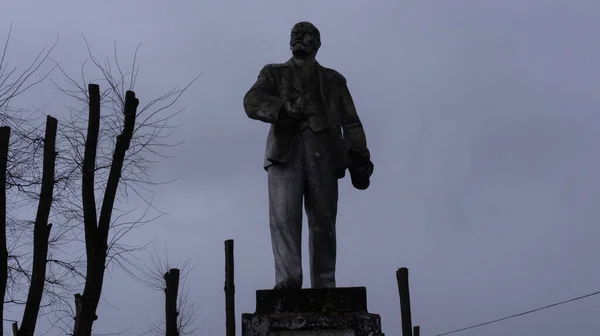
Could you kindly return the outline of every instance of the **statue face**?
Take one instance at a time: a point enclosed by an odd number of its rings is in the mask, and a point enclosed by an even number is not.
[[[321,44],[319,34],[315,27],[311,23],[305,22],[300,22],[294,26],[291,33],[290,42],[290,48],[294,56],[302,57],[315,56]]]

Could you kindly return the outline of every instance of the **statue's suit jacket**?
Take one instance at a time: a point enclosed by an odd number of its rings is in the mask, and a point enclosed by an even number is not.
[[[298,134],[298,125],[290,123],[283,118],[283,108],[286,100],[296,98],[302,94],[302,86],[291,59],[284,64],[269,64],[263,67],[256,82],[246,94],[244,98],[244,108],[249,118],[263,121],[272,124],[267,138],[264,165],[265,169],[274,164],[287,162],[295,140]],[[317,63],[321,97],[324,108],[324,119],[312,117],[307,120],[308,126],[315,132],[325,132],[323,139],[329,142],[335,160],[339,179],[345,175],[345,171],[352,163],[347,154],[349,149],[358,151],[368,158],[369,154],[362,124],[357,114],[353,101],[346,84],[346,79],[336,71],[322,66]]]

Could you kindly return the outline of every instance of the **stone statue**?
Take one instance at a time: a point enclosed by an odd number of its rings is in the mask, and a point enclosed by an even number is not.
[[[270,64],[263,67],[256,82],[244,97],[244,107],[248,117],[271,124],[267,140],[264,167],[268,175],[269,211],[271,236],[275,262],[276,289],[302,289],[301,237],[303,200],[308,219],[311,281],[311,288],[335,288],[336,247],[336,233],[335,229],[338,197],[338,179],[345,177],[345,169],[349,170],[354,187],[362,190],[368,187],[373,168],[362,124],[358,116],[344,77],[334,70],[322,66],[314,59],[321,45],[320,31],[310,22],[299,22],[291,30],[290,47],[293,57],[284,64]]]

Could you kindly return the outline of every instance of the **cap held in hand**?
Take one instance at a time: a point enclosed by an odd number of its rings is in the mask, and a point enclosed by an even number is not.
[[[368,155],[366,156],[355,150],[349,150],[348,155],[352,161],[352,165],[348,168],[351,178],[352,183],[355,188],[359,190],[365,190],[369,187],[370,183],[370,178],[374,170],[374,166],[370,159]]]

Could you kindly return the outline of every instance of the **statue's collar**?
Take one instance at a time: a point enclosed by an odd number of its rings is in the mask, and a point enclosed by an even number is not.
[[[318,63],[315,58],[311,58],[306,60],[303,60],[292,57],[288,62],[290,65],[294,65],[298,67],[304,68],[308,67],[311,68],[318,65]]]

